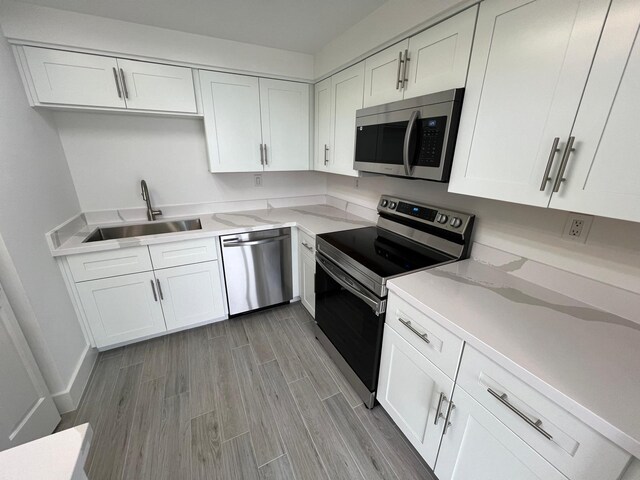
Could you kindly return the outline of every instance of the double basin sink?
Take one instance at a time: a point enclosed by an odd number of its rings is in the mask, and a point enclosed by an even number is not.
[[[202,227],[200,219],[190,219],[186,220],[182,220],[151,223],[98,228],[91,233],[82,243],[142,236],[198,230],[202,229]]]

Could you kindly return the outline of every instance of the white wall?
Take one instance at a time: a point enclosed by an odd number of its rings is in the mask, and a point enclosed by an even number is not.
[[[381,194],[390,194],[439,206],[454,208],[477,215],[475,230],[475,240],[487,245],[629,290],[640,293],[640,223],[627,222],[599,217],[595,218],[585,245],[563,240],[561,236],[569,213],[563,211],[526,206],[450,193],[446,192],[446,185],[423,181],[374,176],[358,179],[329,175],[327,187],[327,194],[374,209]]]
[[[319,52],[314,57],[314,68],[315,78],[319,79],[344,67],[348,64],[365,57],[384,47],[388,46],[395,42],[448,17],[467,6],[477,2],[479,0],[389,0],[380,7],[336,38],[331,41]]]
[[[0,21],[6,37],[13,41],[44,43],[64,48],[104,52],[136,58],[148,58],[238,72],[259,72],[265,75],[303,80],[313,80],[313,59],[311,55],[188,33],[44,7],[10,0],[0,0]]]
[[[53,394],[66,390],[87,345],[58,268],[48,249],[44,236],[47,231],[79,212],[80,208],[64,154],[50,113],[37,111],[29,107],[13,55],[5,38],[0,32],[0,231],[5,246],[0,263],[0,277],[33,353]]]
[[[263,173],[263,187],[254,187],[253,173],[235,174],[210,174],[208,168],[203,120],[198,119],[69,112],[57,112],[54,116],[81,206],[83,211],[116,209],[145,206],[139,194],[139,183],[143,178],[148,182],[154,206],[285,197],[291,196],[324,194],[326,190],[325,174],[311,172]]]

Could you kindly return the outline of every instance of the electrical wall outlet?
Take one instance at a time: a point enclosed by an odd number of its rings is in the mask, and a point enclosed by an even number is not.
[[[260,174],[255,174],[254,177],[254,186],[257,187],[262,187],[263,185],[262,179],[262,175]]]
[[[593,219],[593,216],[574,213],[569,213],[562,236],[563,239],[580,243],[585,243],[591,227]]]

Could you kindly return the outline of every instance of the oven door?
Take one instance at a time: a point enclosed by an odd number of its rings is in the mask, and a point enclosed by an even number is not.
[[[348,275],[330,260],[318,253],[316,257],[315,293],[316,297],[316,321],[318,326],[366,387],[373,393],[377,385],[384,323],[386,300],[378,297]]]

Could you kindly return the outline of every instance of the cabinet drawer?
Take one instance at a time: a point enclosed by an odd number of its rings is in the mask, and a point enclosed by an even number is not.
[[[128,274],[153,270],[147,246],[136,247],[114,250],[74,255],[66,257],[75,282],[79,282]]]
[[[217,237],[212,238],[197,239],[149,246],[152,261],[155,269],[160,269],[183,265],[215,260],[217,259]]]
[[[577,419],[568,412],[476,350],[467,345],[463,356],[457,382],[481,404],[536,451],[570,479],[579,480],[617,480],[631,456]]]
[[[315,257],[315,238],[298,229],[299,247],[299,252],[302,254],[306,254],[312,256],[310,257]]]
[[[452,379],[454,379],[462,350],[463,344],[462,340],[441,326],[437,322],[415,308],[390,291],[388,299],[386,322],[408,342]],[[422,335],[427,335],[423,339]]]

